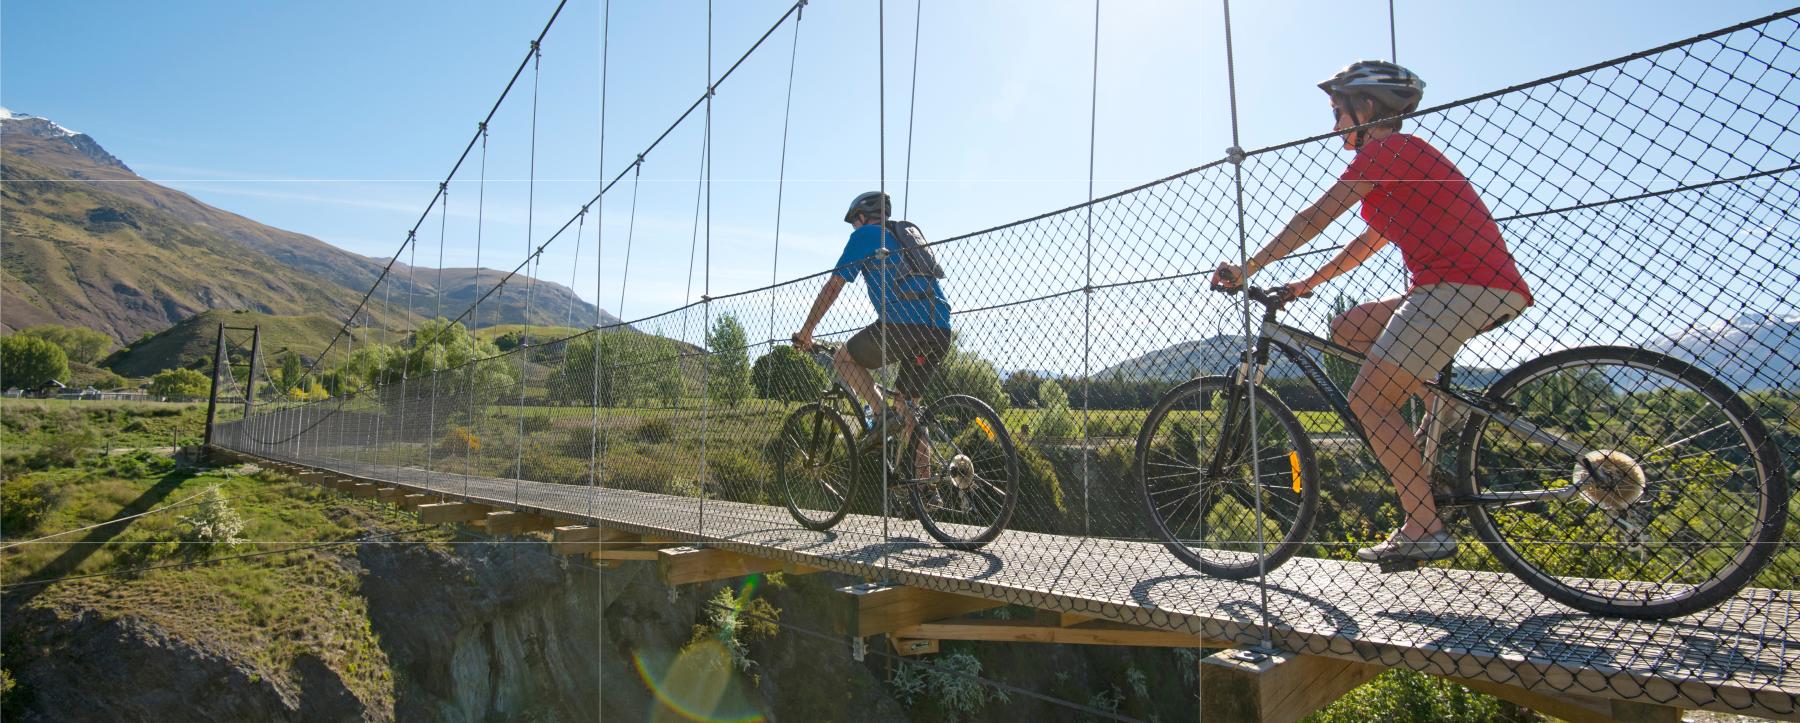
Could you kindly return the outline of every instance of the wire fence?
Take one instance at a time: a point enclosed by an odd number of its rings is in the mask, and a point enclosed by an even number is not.
[[[1800,441],[1800,23],[1790,11],[1694,39],[1409,115],[1394,138],[1427,142],[1465,175],[1499,232],[1529,289],[1530,307],[1485,334],[1441,322],[1501,312],[1444,284],[1413,287],[1399,254],[1388,250],[1278,311],[1208,288],[1213,267],[1272,237],[1343,175],[1350,156],[1339,133],[1261,149],[1061,211],[935,243],[955,339],[924,392],[923,445],[869,437],[862,407],[836,395],[830,363],[790,346],[829,271],[551,340],[526,329],[506,351],[452,323],[351,351],[322,401],[256,399],[221,419],[215,440],[230,449],[485,499],[589,514],[598,519],[881,569],[904,583],[982,594],[1010,585],[1020,602],[1291,650],[1362,658],[1437,674],[1684,705],[1796,713],[1800,534],[1789,522]],[[1406,520],[1443,522],[1459,545],[1418,570],[1385,574],[1357,557]],[[1300,252],[1256,275],[1260,286],[1304,278],[1368,226],[1345,212]],[[1453,183],[1412,177],[1372,178],[1363,217],[1405,199],[1441,199]],[[879,316],[873,304],[851,290],[821,320],[817,339],[842,343]],[[1437,380],[1439,350],[1454,352],[1453,374],[1431,393],[1411,384]],[[1368,365],[1321,340],[1378,349]],[[239,402],[259,396],[222,374]],[[1259,393],[1240,384],[1249,357]],[[1005,532],[977,539],[996,516]]]

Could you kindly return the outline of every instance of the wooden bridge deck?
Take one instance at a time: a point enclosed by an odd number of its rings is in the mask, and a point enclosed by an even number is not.
[[[853,515],[828,533],[798,528],[781,507],[697,499],[611,489],[458,475],[439,471],[318,459],[280,460],[465,501],[681,540],[901,584],[1101,618],[1252,646],[1263,642],[1266,595],[1267,634],[1280,650],[1414,669],[1448,677],[1489,681],[1543,693],[1561,693],[1800,720],[1800,591],[1750,589],[1712,610],[1667,622],[1595,618],[1549,601],[1510,575],[1430,568],[1414,573],[1386,575],[1365,564],[1297,557],[1259,582],[1207,578],[1174,560],[1158,543],[1009,532],[980,552],[962,552],[937,546],[914,522]]]

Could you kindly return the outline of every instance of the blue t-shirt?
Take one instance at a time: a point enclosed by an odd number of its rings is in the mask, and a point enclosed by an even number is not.
[[[882,320],[889,323],[926,325],[946,329],[950,328],[950,308],[937,280],[929,276],[913,275],[895,280],[901,271],[899,242],[881,226],[871,224],[859,227],[853,231],[837,264],[836,275],[848,282],[854,282],[860,273],[868,272],[866,287],[869,299]],[[876,258],[876,252],[884,246],[890,251],[886,259]]]

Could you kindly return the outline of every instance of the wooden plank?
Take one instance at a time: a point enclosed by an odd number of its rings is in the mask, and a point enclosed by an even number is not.
[[[904,626],[891,631],[890,635],[898,638],[913,639],[1038,643],[1180,648],[1217,647],[1229,644],[1218,641],[1206,641],[1189,634],[1102,621],[1066,627],[1056,624],[1046,625],[1036,620],[963,619],[934,621]]]
[[[892,645],[897,654],[903,656],[915,656],[940,653],[940,641],[933,639],[928,640],[899,638],[890,635],[889,638]]]
[[[552,519],[534,514],[507,510],[489,512],[486,519],[488,533],[498,535],[514,535],[528,532],[554,529],[555,524]]]
[[[1380,665],[1307,655],[1239,649],[1223,651],[1200,660],[1200,720],[1250,721],[1260,723],[1291,723],[1333,702],[1349,691],[1372,679],[1386,668]]]
[[[363,498],[373,498],[378,494],[379,490],[376,484],[364,482],[351,486],[349,491],[352,496]]]
[[[383,502],[393,504],[397,504],[407,495],[407,491],[397,488],[387,488],[378,490],[377,499]]]
[[[412,510],[417,508],[423,505],[431,503],[433,496],[424,494],[407,494],[400,499],[399,505],[405,509]]]
[[[1645,702],[1637,702],[1605,699],[1565,693],[1550,695],[1484,680],[1448,678],[1473,690],[1507,700],[1535,711],[1576,723],[1675,723],[1681,720],[1681,709]]]
[[[607,561],[660,561],[661,548],[640,546],[609,546],[588,553],[589,559]]]
[[[441,503],[421,505],[418,509],[421,522],[427,524],[470,522],[484,519],[492,509],[486,505],[462,502]]]
[[[733,578],[752,574],[781,570],[784,566],[783,561],[754,557],[715,548],[676,547],[658,550],[659,571],[665,584],[678,585]]]
[[[847,596],[851,605],[848,629],[851,636],[857,638],[892,632],[910,626],[1004,605],[1002,601],[945,593],[919,588],[881,583],[865,583],[838,589]]]

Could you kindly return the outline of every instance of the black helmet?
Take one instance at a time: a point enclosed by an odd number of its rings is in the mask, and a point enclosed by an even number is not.
[[[887,194],[877,191],[870,191],[858,195],[852,202],[844,217],[844,221],[850,223],[857,214],[878,214],[885,218],[891,216],[892,204],[891,199]]]
[[[1418,108],[1425,82],[1406,68],[1390,62],[1363,60],[1352,64],[1317,86],[1329,94],[1358,95],[1372,98],[1382,105],[1400,114],[1408,113]]]

